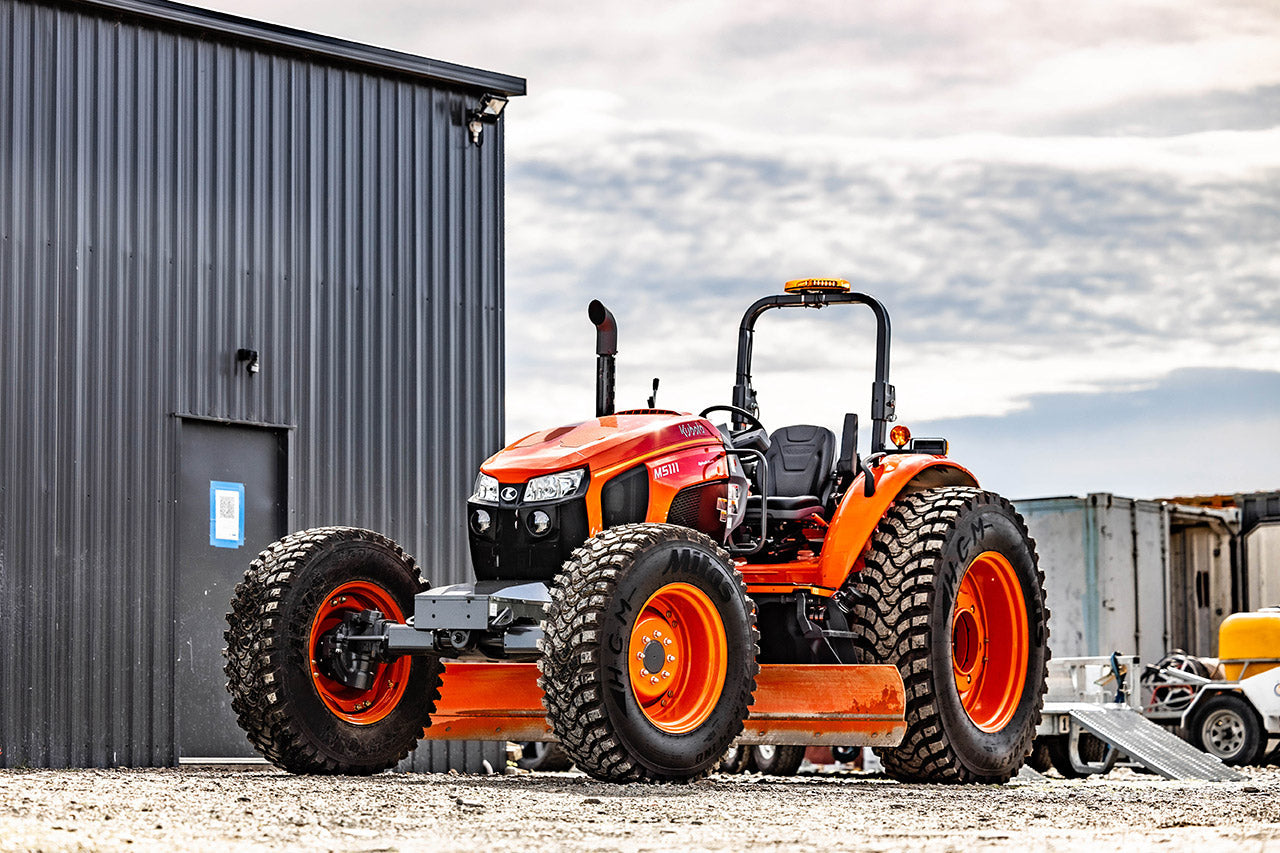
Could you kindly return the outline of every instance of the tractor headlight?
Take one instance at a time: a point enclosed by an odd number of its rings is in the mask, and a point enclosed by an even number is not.
[[[499,484],[497,479],[483,473],[479,473],[476,479],[473,493],[470,500],[496,503],[498,500],[498,494]]]
[[[582,468],[533,478],[527,483],[524,495],[524,501],[529,502],[554,500],[574,495],[579,489],[586,474],[586,468]]]

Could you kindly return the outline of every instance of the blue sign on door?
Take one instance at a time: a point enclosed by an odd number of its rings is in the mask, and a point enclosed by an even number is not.
[[[210,481],[210,544],[215,547],[238,548],[244,544],[245,518],[244,508],[245,488],[243,483],[216,481]]]

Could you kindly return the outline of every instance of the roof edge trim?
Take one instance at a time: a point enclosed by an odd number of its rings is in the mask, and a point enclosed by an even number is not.
[[[526,95],[526,81],[522,78],[427,58],[407,53],[360,43],[165,0],[78,0],[73,7],[90,7],[251,41],[383,70],[412,75],[436,82],[465,86],[510,96]]]

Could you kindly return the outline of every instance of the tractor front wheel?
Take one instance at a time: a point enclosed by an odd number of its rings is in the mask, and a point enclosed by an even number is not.
[[[392,768],[414,748],[438,700],[442,666],[435,657],[402,657],[378,664],[368,687],[347,686],[342,676],[327,665],[324,649],[326,637],[342,624],[345,614],[378,609],[387,618],[401,623],[412,610],[413,597],[424,585],[413,559],[391,540],[368,530],[334,527],[306,530],[283,538],[258,555],[237,587],[228,620],[225,674],[236,717],[252,744],[275,765],[290,772],[365,775]]]
[[[576,550],[556,578],[545,626],[540,681],[548,720],[564,749],[579,768],[601,781],[689,781],[711,772],[740,732],[755,690],[756,660],[755,609],[728,554],[705,535],[679,525],[635,524],[609,528]]]
[[[941,487],[901,496],[892,504],[873,535],[863,570],[850,577],[855,645],[862,662],[896,664],[902,677],[906,693],[906,733],[899,747],[878,750],[887,773],[903,781],[1000,783],[1016,773],[1030,752],[1042,708],[1049,653],[1043,579],[1026,526],[1008,501],[993,493],[966,487]]]

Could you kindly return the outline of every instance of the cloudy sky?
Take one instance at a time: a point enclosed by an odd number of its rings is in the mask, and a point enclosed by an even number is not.
[[[893,373],[901,419],[917,434],[944,434],[985,485],[1016,497],[1109,491],[1136,497],[1280,489],[1280,5],[1273,0],[1076,0],[1070,3],[901,0],[789,4],[716,0],[635,3],[495,0],[469,2],[208,0],[210,8],[524,77],[530,92],[507,109],[507,255],[508,437],[592,414],[594,357],[585,303],[600,297],[619,317],[619,404],[641,406],[653,376],[661,377],[660,404],[692,411],[730,398],[737,321],[750,301],[799,276],[840,276],[885,301],[894,319]],[[844,410],[867,412],[873,328],[857,309],[767,314],[758,327],[756,371],[764,423],[839,423]]]

